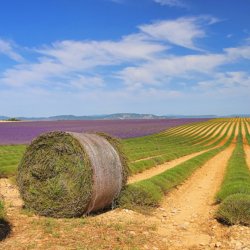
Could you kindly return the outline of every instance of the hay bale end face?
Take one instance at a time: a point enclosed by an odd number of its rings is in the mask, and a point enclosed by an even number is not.
[[[18,175],[17,180],[21,195],[27,208],[34,210],[37,214],[54,217],[76,217],[93,212],[97,211],[111,205],[113,201],[117,198],[120,192],[126,183],[127,179],[127,166],[126,159],[123,154],[118,140],[106,134],[84,134],[69,132],[51,132],[42,135],[35,139],[28,147],[18,168]]]

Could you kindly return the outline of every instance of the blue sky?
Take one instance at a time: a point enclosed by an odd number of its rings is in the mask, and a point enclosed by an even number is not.
[[[37,0],[3,0],[0,4],[0,115],[17,116],[47,116],[63,114],[86,115],[125,112],[164,114],[213,114],[222,115],[236,113],[249,113],[250,99],[250,2],[246,0],[128,0]]]

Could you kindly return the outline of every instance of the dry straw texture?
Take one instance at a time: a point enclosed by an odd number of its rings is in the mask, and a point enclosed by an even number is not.
[[[84,134],[69,132],[51,132],[42,135],[35,139],[27,149],[21,162],[18,168],[18,183],[21,195],[25,203],[25,206],[41,215],[56,217],[75,217],[102,209],[110,205],[116,199],[127,180],[127,164],[118,140],[107,135],[88,134]]]

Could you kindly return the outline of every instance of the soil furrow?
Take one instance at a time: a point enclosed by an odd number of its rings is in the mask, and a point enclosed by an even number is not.
[[[230,122],[226,127],[225,125],[225,127],[220,134],[219,137],[214,138],[213,140],[206,144],[204,145],[207,146],[212,145],[212,144],[222,137],[223,137],[223,136],[226,132],[229,126],[231,126]],[[214,135],[215,136],[219,134],[220,130],[219,128],[218,131],[217,129]],[[231,134],[229,130],[229,134],[228,132],[229,136]]]
[[[244,144],[244,149],[246,156],[246,161],[249,169],[250,171],[250,146],[248,144]]]
[[[156,157],[160,157],[166,154],[158,154],[160,155],[156,155],[140,159],[133,161],[131,162],[134,163],[146,160],[152,159]],[[221,128],[221,126],[224,124],[221,124],[215,131],[214,137],[216,133],[217,134],[218,134]],[[222,132],[222,137],[223,135],[223,133],[227,132],[226,131],[226,127]],[[203,142],[198,142],[200,143],[195,143],[192,145],[194,145],[202,143]],[[219,139],[217,138],[215,139],[213,140],[215,141]],[[210,144],[212,144],[211,142]],[[166,139],[167,141],[167,138]]]
[[[169,238],[171,242],[171,249],[203,249],[204,246],[209,246],[217,242],[213,243],[213,236],[218,233],[216,230],[212,230],[211,226],[215,225],[219,227],[213,217],[213,215],[216,206],[213,205],[214,197],[222,182],[227,164],[235,146],[231,144],[228,148],[210,160],[200,169],[195,172],[190,179],[177,189],[172,192],[167,196],[162,204],[162,208],[157,211],[156,216],[162,216],[162,214],[166,214],[165,220],[159,228],[159,232],[165,237]]]
[[[206,150],[195,153],[190,154],[168,162],[166,162],[163,164],[161,164],[146,170],[141,173],[131,176],[128,181],[129,184],[143,180],[152,177],[161,173],[169,169],[174,167],[179,164],[190,159],[203,153],[209,150],[211,149],[209,149],[207,150]]]

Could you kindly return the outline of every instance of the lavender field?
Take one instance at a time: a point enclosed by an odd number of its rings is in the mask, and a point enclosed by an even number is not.
[[[166,129],[180,125],[195,122],[205,121],[209,119],[193,119],[187,118],[185,119],[168,119],[146,120],[95,120],[73,121],[47,121],[25,122],[12,122],[0,123],[0,145],[19,144],[28,144],[34,138],[42,133],[51,131],[55,131],[59,130],[63,131],[82,132],[104,132],[120,138],[130,138],[143,136],[152,134],[157,133]]]

